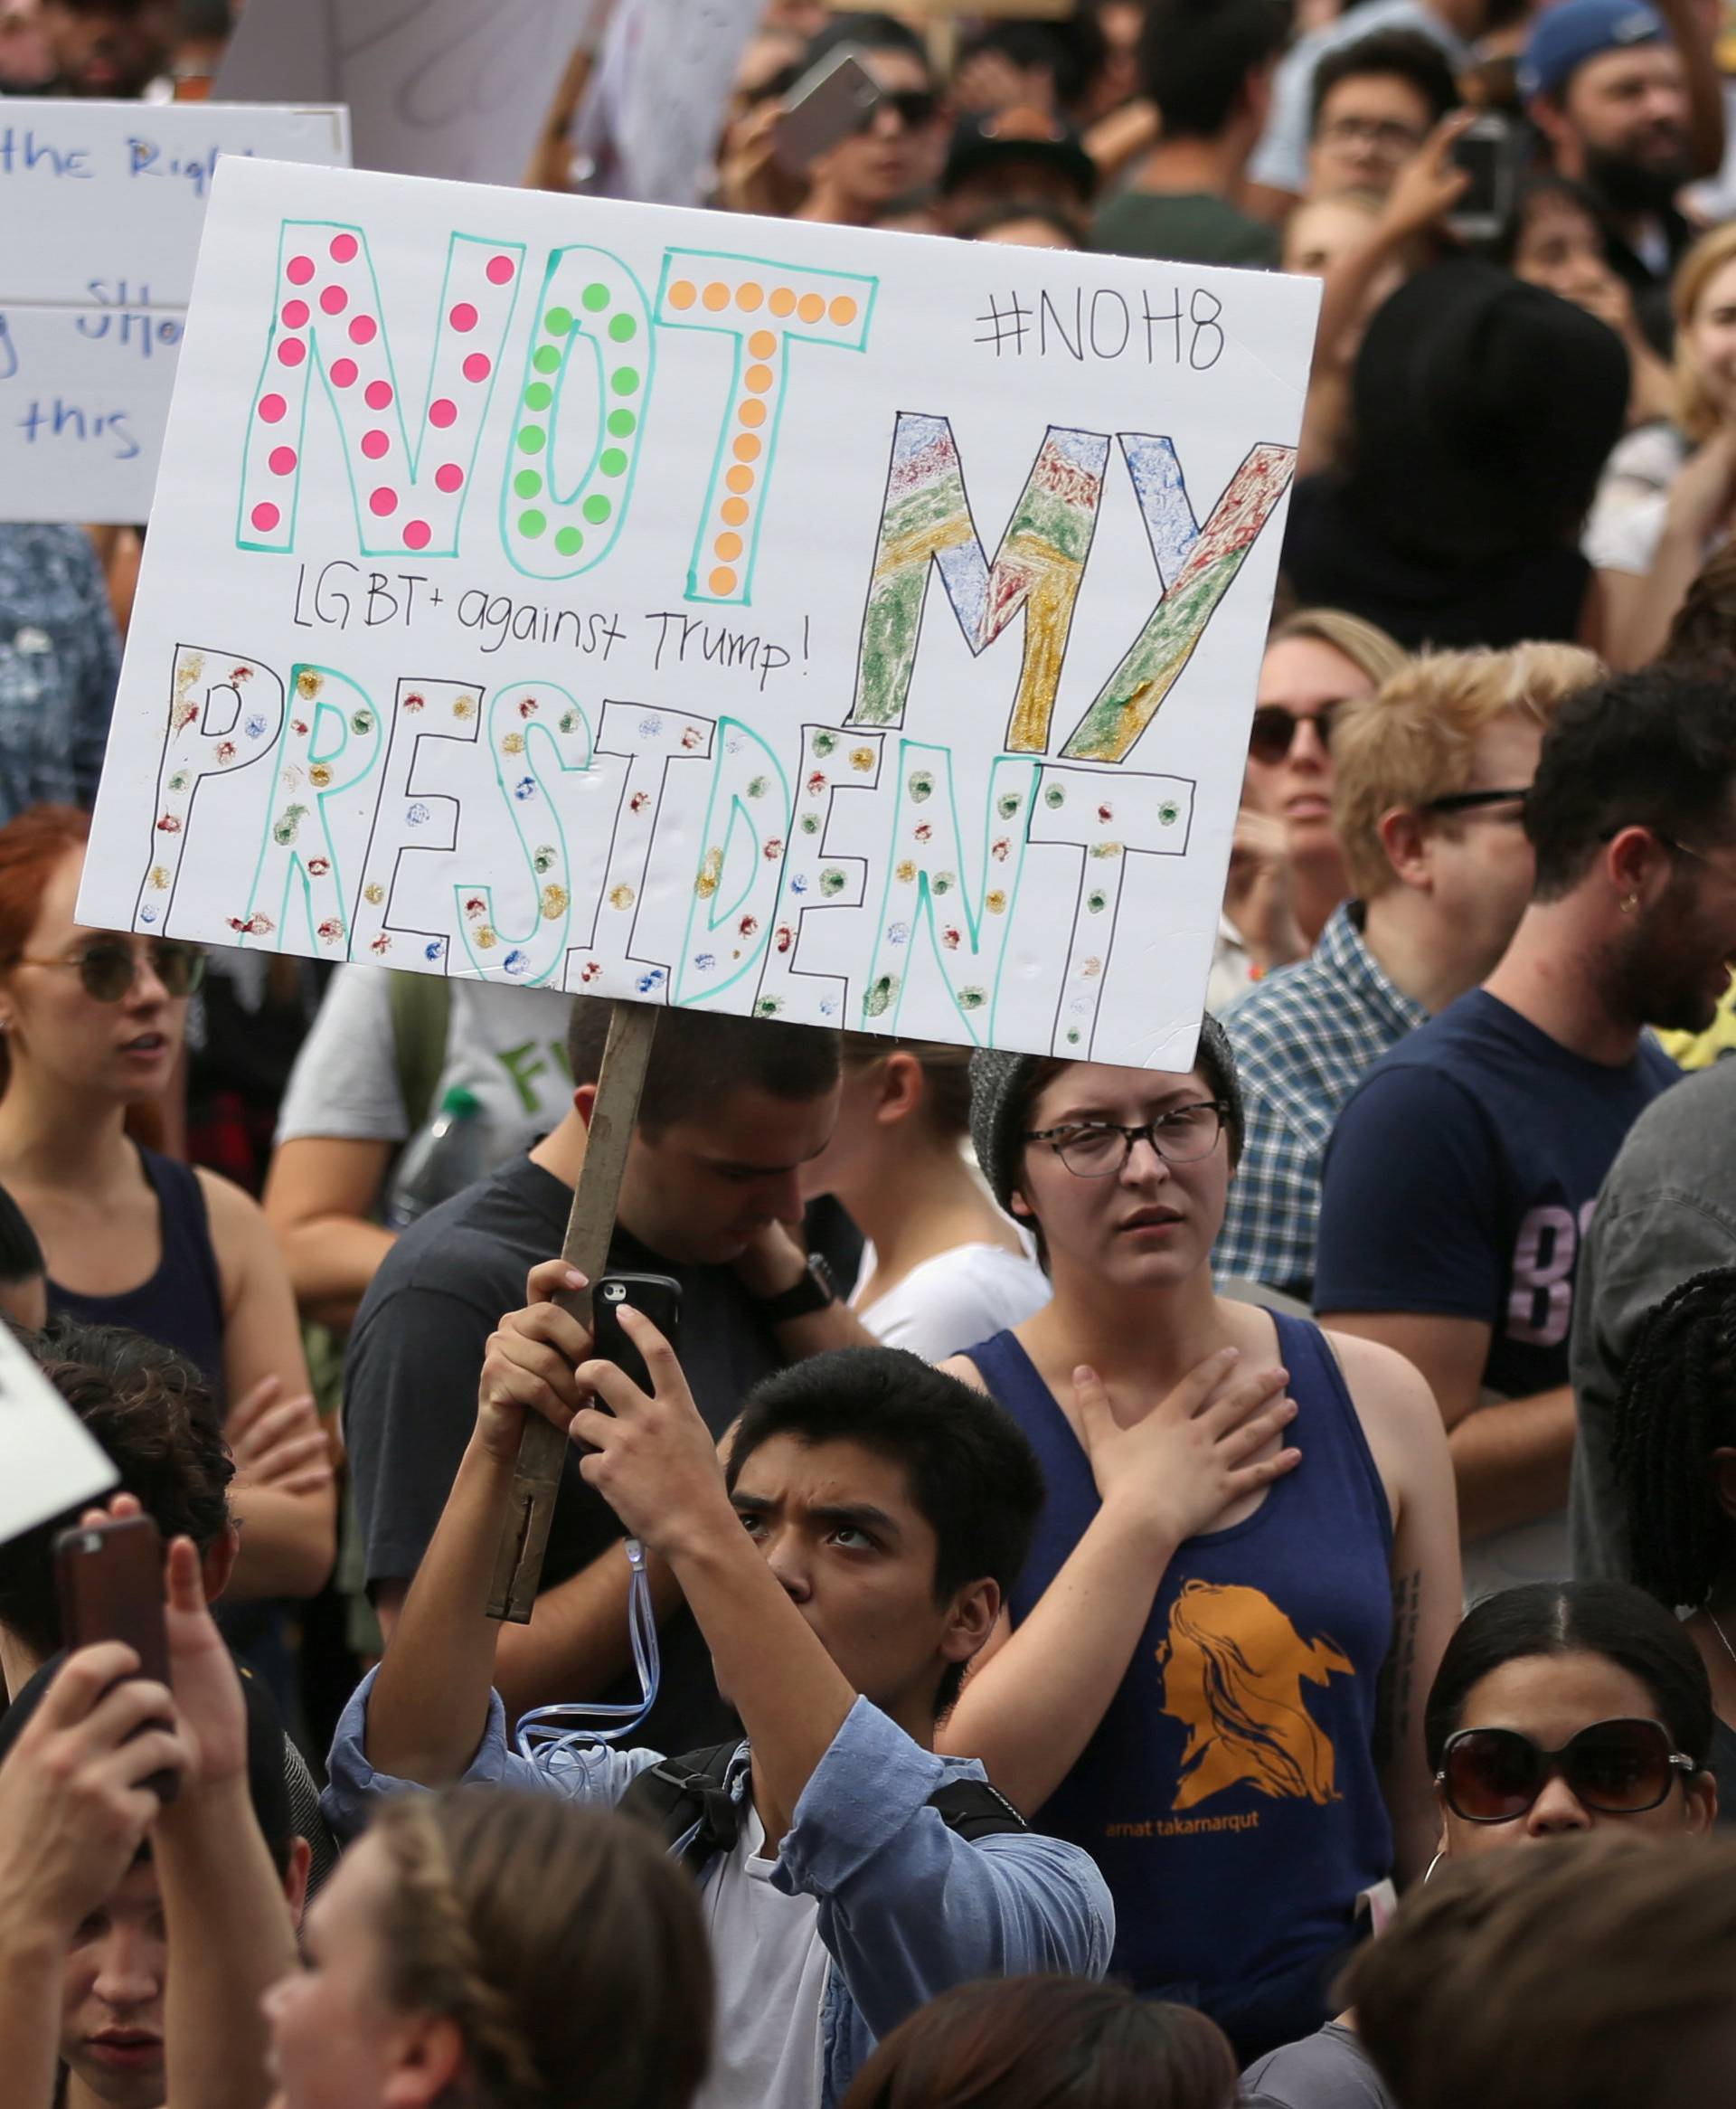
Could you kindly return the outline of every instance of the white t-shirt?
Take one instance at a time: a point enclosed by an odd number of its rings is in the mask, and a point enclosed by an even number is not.
[[[816,1899],[805,1896],[788,1896],[770,1885],[776,1860],[761,1857],[766,1839],[758,1813],[747,1804],[738,1843],[698,1895],[706,1919],[716,1985],[715,2050],[710,2076],[696,2097],[694,2109],[817,2109],[822,2089],[823,2006],[830,1959],[819,1937]]]
[[[1034,1260],[994,1244],[973,1243],[942,1253],[921,1263],[873,1305],[855,1308],[858,1319],[884,1345],[907,1350],[934,1364],[1024,1321],[1051,1300],[1052,1289]],[[873,1251],[864,1253],[863,1280],[872,1278]]]
[[[564,1039],[573,998],[559,990],[523,988],[453,978],[449,984],[451,1002],[445,1059],[432,1103],[460,1084],[475,1094],[504,1161],[555,1125],[571,1104],[571,1087]],[[392,1026],[389,970],[371,964],[346,964],[337,970],[295,1064],[280,1112],[278,1143],[306,1137],[403,1142],[409,1131],[400,1081]]]

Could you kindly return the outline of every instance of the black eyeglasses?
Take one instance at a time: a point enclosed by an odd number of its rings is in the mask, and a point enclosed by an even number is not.
[[[74,957],[50,959],[19,955],[17,963],[77,971],[84,992],[99,1002],[112,1003],[125,999],[134,984],[141,960],[145,956],[168,995],[176,999],[191,997],[203,984],[207,957],[202,947],[176,941],[154,941],[140,952],[122,938],[94,941]]]
[[[1048,1142],[1069,1171],[1087,1179],[1119,1174],[1130,1159],[1134,1146],[1143,1139],[1165,1162],[1183,1163],[1198,1160],[1212,1153],[1230,1108],[1224,1102],[1207,1102],[1169,1109],[1142,1124],[1129,1126],[1104,1121],[1081,1121],[1024,1134],[1025,1142]]]
[[[863,112],[858,127],[859,133],[865,133],[872,128],[876,116],[882,109],[890,109],[897,114],[905,129],[918,130],[932,120],[939,107],[939,97],[932,90],[908,90],[881,91]]]
[[[1499,804],[1517,803],[1523,810],[1530,797],[1529,788],[1493,789],[1448,794],[1426,802],[1420,809],[1424,812],[1439,815],[1448,815],[1477,809]]]
[[[1640,1814],[1660,1805],[1667,1796],[1675,1773],[1691,1775],[1700,1769],[1694,1759],[1674,1750],[1668,1731],[1658,1721],[1622,1717],[1589,1726],[1558,1750],[1545,1750],[1520,1732],[1496,1728],[1462,1730],[1448,1739],[1437,1781],[1451,1811],[1467,1822],[1490,1824],[1512,1821],[1532,1809],[1550,1777],[1559,1773],[1583,1808],[1606,1814]]]
[[[1326,703],[1313,714],[1297,714],[1285,705],[1271,705],[1256,707],[1251,720],[1249,752],[1251,758],[1267,765],[1280,762],[1288,756],[1300,725],[1312,724],[1323,746],[1330,751],[1335,719],[1344,699]]]

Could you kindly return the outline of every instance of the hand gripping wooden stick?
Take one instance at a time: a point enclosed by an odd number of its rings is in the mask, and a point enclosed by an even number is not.
[[[612,1010],[582,1168],[570,1214],[561,1256],[587,1277],[587,1286],[556,1300],[588,1329],[591,1321],[591,1284],[606,1271],[621,1182],[658,1017],[658,1007],[617,1002]],[[522,1624],[529,1622],[536,1595],[569,1438],[541,1414],[529,1415],[520,1443],[507,1520],[503,1531],[487,1610],[489,1617]]]

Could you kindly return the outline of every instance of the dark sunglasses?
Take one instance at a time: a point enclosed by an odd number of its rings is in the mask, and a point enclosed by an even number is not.
[[[1493,789],[1445,795],[1427,802],[1421,809],[1426,812],[1438,815],[1452,815],[1499,804],[1517,803],[1523,810],[1530,797],[1530,789]]]
[[[939,98],[933,90],[882,91],[863,112],[858,129],[863,134],[871,129],[877,113],[884,108],[896,112],[906,130],[918,130],[931,121],[939,108]]]
[[[1290,752],[1300,724],[1312,724],[1323,746],[1330,752],[1334,722],[1343,702],[1335,701],[1324,705],[1317,713],[1304,717],[1286,706],[1275,705],[1258,706],[1252,715],[1249,751],[1251,759],[1269,765],[1283,761]]]
[[[1514,1821],[1533,1808],[1549,1778],[1558,1773],[1584,1809],[1609,1814],[1639,1814],[1660,1805],[1668,1794],[1675,1772],[1691,1775],[1700,1769],[1694,1759],[1673,1750],[1669,1733],[1658,1721],[1625,1717],[1590,1725],[1557,1750],[1544,1750],[1523,1734],[1506,1729],[1465,1729],[1448,1738],[1436,1780],[1450,1810],[1464,1821],[1488,1825]]]
[[[116,938],[95,941],[74,958],[44,959],[21,955],[19,963],[77,971],[84,992],[98,1002],[115,1003],[127,998],[137,975],[139,956],[127,941]],[[187,998],[199,988],[204,978],[206,955],[202,947],[179,941],[153,941],[146,949],[152,969],[171,998]]]

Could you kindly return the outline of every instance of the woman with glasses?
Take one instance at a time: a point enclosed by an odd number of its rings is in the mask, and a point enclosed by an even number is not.
[[[203,951],[179,940],[100,932],[80,924],[76,909],[90,822],[76,808],[38,805],[0,828],[0,1179],[33,1227],[47,1258],[49,1310],[130,1328],[179,1349],[200,1367],[227,1407],[226,1430],[239,1468],[231,1492],[241,1546],[231,1594],[252,1597],[309,1596],[322,1585],[333,1560],[335,1497],[328,1446],[309,1398],[292,1295],[276,1243],[256,1203],[222,1177],[188,1168],[133,1140],[128,1117],[147,1125],[175,1077],[184,1042],[187,1002],[203,979]]]
[[[1273,628],[1262,662],[1243,787],[1208,997],[1208,1007],[1221,1010],[1272,969],[1305,957],[1349,888],[1332,817],[1334,778],[1331,748],[1333,720],[1344,703],[1371,695],[1406,664],[1401,649],[1374,626],[1335,610],[1318,609],[1296,613]]]
[[[1091,1850],[1115,1896],[1118,1939],[1111,1970],[1141,1991],[1201,2005],[1247,2058],[1320,2025],[1335,1967],[1391,1881],[1420,1876],[1437,1840],[1421,1745],[1421,1697],[1459,1610],[1459,1579],[1451,1473],[1438,1412],[1416,1373],[1396,1355],[1213,1293],[1210,1263],[1244,1125],[1233,1059],[1221,1028],[1208,1017],[1194,1069],[1182,1074],[986,1052],[973,1064],[973,1138],[996,1199],[1033,1234],[1054,1290],[1048,1307],[947,1367],[991,1392],[1020,1422],[1040,1453],[1049,1494],[1023,1580],[939,1739],[941,1747],[982,1757],[995,1785],[1045,1830]]]
[[[1705,1667],[1676,1618],[1640,1591],[1624,1583],[1533,1584],[1486,1598],[1468,1613],[1445,1651],[1422,1715],[1427,1762],[1439,1807],[1438,1858],[1457,1860],[1608,1830],[1657,1841],[1706,1837],[1716,1817],[1719,1793],[1710,1766],[1714,1721]],[[1346,2015],[1306,2040],[1287,2047],[1244,2074],[1244,2109],[1308,2109],[1326,2102],[1390,2109],[1390,2099],[1355,2037],[1354,2016]]]

